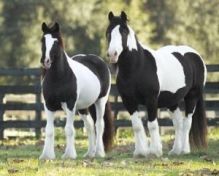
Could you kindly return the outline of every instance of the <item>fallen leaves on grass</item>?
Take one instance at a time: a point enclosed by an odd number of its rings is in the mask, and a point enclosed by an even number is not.
[[[211,170],[207,168],[202,168],[204,169],[192,171],[190,170],[186,170],[185,172],[178,174],[181,176],[219,176],[219,170],[213,169],[215,170]]]
[[[205,156],[201,156],[200,158],[207,162],[209,162],[213,164],[214,165],[216,165],[215,161],[207,155],[203,155]]]
[[[19,172],[19,170],[15,168],[11,168],[9,169],[8,170],[9,175],[10,174],[14,174],[18,172]]]
[[[13,159],[13,162],[16,163],[20,163],[24,162],[24,159]]]

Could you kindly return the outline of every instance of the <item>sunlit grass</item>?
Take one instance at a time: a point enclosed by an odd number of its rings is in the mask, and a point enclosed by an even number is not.
[[[56,153],[57,159],[52,161],[39,161],[38,158],[41,152],[43,141],[36,141],[32,139],[23,139],[2,141],[0,148],[0,175],[3,176],[9,175],[16,176],[31,176],[35,175],[44,176],[68,176],[72,175],[101,176],[116,176],[129,175],[136,176],[147,175],[151,176],[176,175],[219,175],[219,129],[214,129],[209,132],[209,147],[207,151],[201,152],[194,152],[189,155],[177,156],[168,156],[167,154],[172,144],[171,137],[167,135],[163,136],[164,154],[162,158],[157,158],[153,157],[147,158],[141,158],[137,159],[132,157],[133,149],[134,151],[133,135],[131,130],[124,129],[119,132],[115,141],[114,149],[108,153],[106,158],[102,159],[101,158],[93,159],[84,159],[83,156],[87,149],[87,141],[86,137],[82,132],[82,130],[77,130],[76,145],[78,156],[77,160],[62,160],[61,156],[64,150],[64,136],[61,131],[56,131]]]

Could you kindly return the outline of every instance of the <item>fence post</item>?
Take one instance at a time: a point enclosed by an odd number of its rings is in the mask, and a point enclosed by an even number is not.
[[[3,140],[4,136],[4,127],[3,122],[4,118],[3,120],[4,111],[0,106],[0,124],[1,122],[0,127],[0,140]],[[4,103],[3,102],[4,95],[2,94],[0,94],[0,104]]]
[[[35,118],[36,124],[38,124],[40,125],[36,127],[35,130],[35,134],[37,139],[39,139],[41,136],[41,123],[42,119],[41,106],[41,96],[40,83],[40,79],[38,80],[37,78],[37,82],[36,85],[37,83],[37,88],[39,88],[39,90],[37,90],[36,99],[37,108],[36,109],[36,115],[35,113],[36,117]]]

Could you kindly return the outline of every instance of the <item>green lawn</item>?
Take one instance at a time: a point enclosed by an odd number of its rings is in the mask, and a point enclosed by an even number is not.
[[[123,130],[129,132],[121,132],[115,141],[115,146],[112,152],[108,153],[106,159],[85,159],[81,156],[86,152],[87,145],[87,141],[84,135],[79,131],[76,141],[76,145],[78,156],[77,160],[64,160],[60,159],[64,149],[64,141],[63,136],[57,136],[56,149],[57,159],[53,161],[39,161],[38,158],[42,149],[42,141],[35,141],[31,139],[22,139],[1,141],[0,152],[0,176],[12,175],[13,176],[31,176],[35,175],[44,176],[69,176],[73,175],[88,176],[106,176],[110,175],[114,176],[118,175],[120,176],[124,175],[139,176],[145,175],[149,176],[174,175],[190,176],[219,175],[219,129],[216,130],[212,130],[209,134],[209,147],[207,151],[201,152],[194,152],[190,155],[178,156],[168,156],[167,154],[172,144],[172,136],[166,135],[162,138],[163,140],[164,154],[162,158],[147,158],[133,159],[132,154],[134,147],[132,136],[132,133],[127,130]]]

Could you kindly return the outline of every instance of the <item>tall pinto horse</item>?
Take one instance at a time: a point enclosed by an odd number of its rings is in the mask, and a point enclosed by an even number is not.
[[[68,158],[75,159],[77,155],[76,154],[75,146],[74,142],[75,132],[73,124],[75,113],[78,111],[84,123],[88,133],[89,143],[88,152],[84,155],[87,157],[92,157],[96,156],[105,157],[104,145],[107,150],[112,143],[113,132],[112,125],[113,125],[109,105],[107,102],[111,84],[111,79],[109,70],[107,66],[100,57],[93,55],[77,55],[71,58],[67,54],[64,50],[58,22],[53,25],[55,26],[49,27],[43,22],[42,27],[43,34],[41,42],[42,42],[42,54],[41,63],[46,71],[42,82],[43,96],[45,100],[44,107],[47,118],[47,121],[45,133],[45,142],[43,151],[39,159],[55,159],[54,144],[54,115],[55,111],[62,109],[66,112],[66,120],[65,130],[66,138],[66,149],[63,158]],[[94,125],[96,125],[96,130],[94,129]],[[91,113],[91,117],[90,115],[89,110]]]
[[[205,84],[207,72],[206,67],[199,53],[192,48],[187,46],[174,46],[172,45],[163,47],[157,50],[153,50],[144,46],[138,41],[134,31],[128,24],[127,15],[122,11],[120,16],[115,16],[111,11],[108,15],[109,24],[106,33],[108,44],[108,53],[111,63],[116,63],[118,67],[118,73],[116,83],[124,105],[130,114],[135,138],[135,147],[134,156],[153,154],[157,156],[162,156],[162,145],[159,133],[159,128],[157,118],[157,108],[169,108],[175,130],[175,139],[172,150],[168,154],[181,154],[190,153],[190,140],[198,147],[206,147],[206,122],[205,111],[203,103],[203,88]],[[148,113],[148,128],[151,139],[150,144],[147,140],[142,122],[139,117],[138,108],[139,105],[145,105]],[[185,117],[183,117],[179,104],[183,100],[185,107]]]

